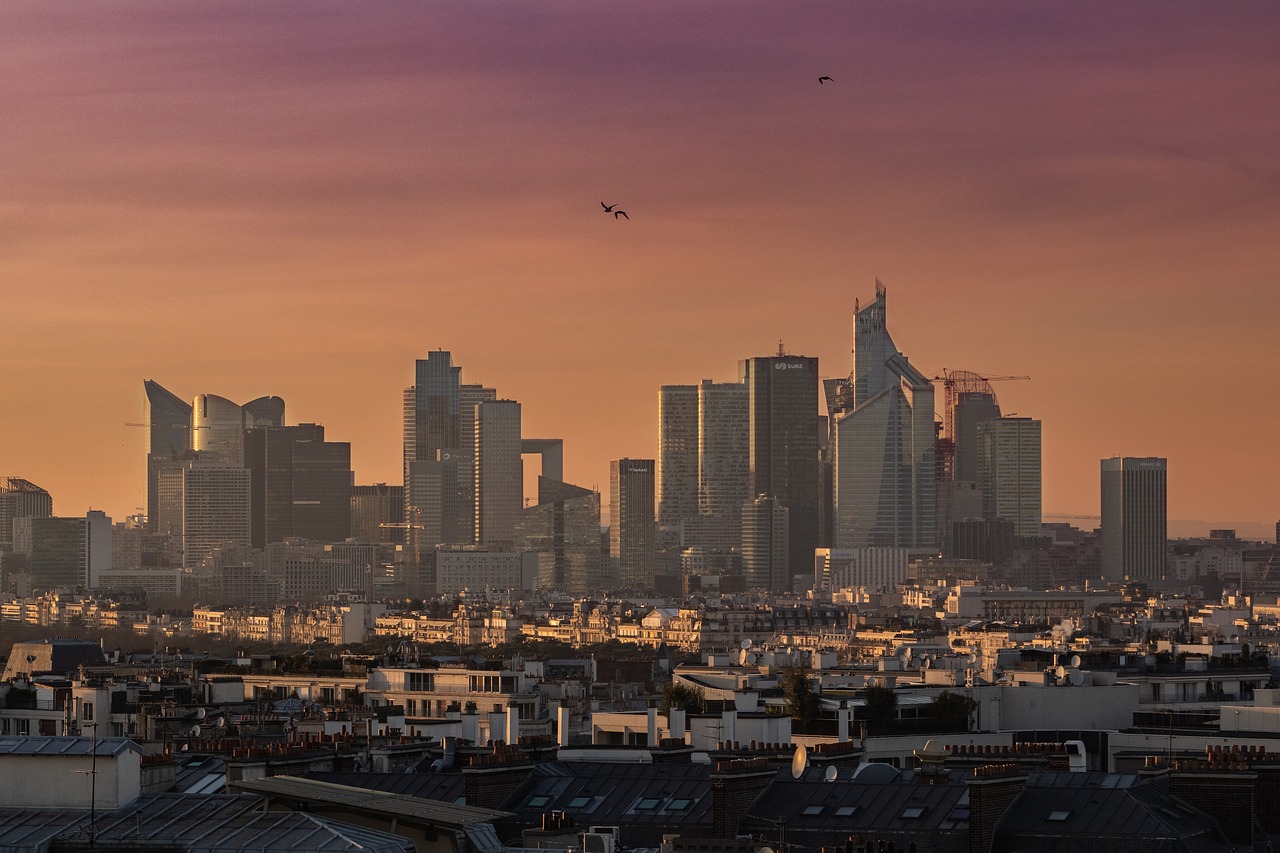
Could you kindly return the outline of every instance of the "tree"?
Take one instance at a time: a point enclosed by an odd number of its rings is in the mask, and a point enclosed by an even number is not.
[[[969,731],[972,716],[977,707],[977,702],[969,697],[949,691],[943,691],[930,702],[926,709],[927,715],[937,721],[942,726],[949,730]]]
[[[681,682],[672,681],[664,687],[659,711],[666,716],[673,707],[697,714],[703,712],[705,707],[705,693],[703,688],[689,685]]]
[[[788,714],[794,719],[803,722],[812,722],[817,718],[820,707],[820,698],[809,680],[809,672],[808,667],[796,665],[784,668],[782,672],[781,684]]]
[[[864,689],[864,704],[866,715],[867,728],[869,733],[882,733],[889,729],[896,722],[897,714],[897,701],[896,692],[883,686],[873,685]]]

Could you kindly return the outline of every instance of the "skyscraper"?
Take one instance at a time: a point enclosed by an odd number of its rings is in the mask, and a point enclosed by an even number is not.
[[[46,490],[24,479],[15,477],[0,477],[0,553],[14,552],[14,520],[21,518],[43,518],[52,516],[52,498]]]
[[[1167,459],[1158,457],[1117,457],[1101,460],[1101,568],[1104,578],[1113,582],[1132,580],[1160,580],[1165,577],[1167,536]]]
[[[776,356],[750,358],[744,364],[744,377],[749,390],[749,497],[771,496],[788,509],[789,559],[792,566],[811,566],[818,543],[820,487],[819,472],[818,359],[809,357],[780,354]],[[790,589],[790,578],[785,578],[785,588]]]
[[[284,422],[284,402],[281,398],[269,396],[257,398],[242,406],[218,395],[200,394],[194,398],[191,410],[192,449],[201,453],[206,460],[238,465],[244,464],[244,429],[256,426],[282,426]]]
[[[112,547],[112,520],[101,511],[90,510],[84,517],[49,517],[24,516],[14,521],[14,550],[25,557],[32,586],[36,589],[87,587],[98,586],[101,573],[111,569]]]
[[[655,550],[656,546],[654,513],[655,495],[655,461],[650,459],[624,459],[610,462],[611,499],[610,504],[610,556],[619,585],[633,589],[652,589],[653,583]]]
[[[1039,537],[1041,524],[1041,421],[1023,417],[1007,417],[982,421],[977,424],[976,437],[978,485],[982,495],[983,518],[987,520],[1005,519],[1013,523],[1015,535],[1022,537]]]
[[[521,431],[521,408],[518,402],[510,400],[487,400],[476,405],[475,479],[476,485],[476,543],[495,547],[513,547],[517,522],[523,507],[523,477]]]
[[[392,525],[402,525],[404,521],[404,491],[402,486],[377,484],[353,486],[351,497],[351,535],[358,543],[400,543],[404,541],[403,528]]]
[[[710,550],[728,550],[740,547],[742,505],[748,498],[750,482],[749,453],[749,397],[747,387],[743,382],[721,383],[703,380],[698,387],[698,474],[697,497],[699,518],[692,536],[687,530],[685,545],[700,545]]]
[[[251,471],[251,540],[253,547],[261,549],[268,543],[299,536],[318,542],[342,542],[350,536],[352,478],[349,443],[324,441],[324,427],[314,424],[256,427],[244,431],[244,465]]]
[[[470,520],[462,518],[460,475],[466,472],[459,470],[460,452],[470,455],[471,449],[460,447],[460,367],[453,364],[450,351],[438,350],[415,362],[415,384],[406,389],[404,395],[404,458],[405,522],[422,525],[410,539],[420,551],[441,543],[464,543],[472,541]]]
[[[790,545],[794,540],[789,531],[789,509],[773,496],[762,495],[745,503],[742,510],[742,564],[745,583],[750,588],[777,591],[789,591],[791,587],[792,564],[790,560]],[[804,570],[812,572],[813,554]]]
[[[698,458],[699,388],[695,385],[664,385],[659,388],[659,451],[657,463],[657,518],[659,525],[676,529],[684,520],[698,515]]]
[[[196,567],[207,564],[220,549],[237,546],[247,548],[251,545],[250,505],[251,471],[239,465],[197,459],[170,464],[160,470],[158,484],[159,510],[157,516],[157,530],[174,538],[184,567]]]
[[[932,382],[919,371],[896,348],[886,328],[886,289],[877,281],[876,300],[864,307],[854,307],[854,368],[849,381],[853,389],[852,408],[838,415],[835,429],[834,546],[841,548],[880,546],[934,548],[936,543],[934,394]]]
[[[145,405],[143,425],[146,429],[147,477],[147,508],[148,530],[155,531],[158,508],[157,487],[158,470],[165,464],[181,457],[191,449],[191,423],[192,407],[153,380],[144,380]]]
[[[580,595],[612,585],[604,570],[600,535],[601,497],[598,492],[541,476],[538,480],[538,504],[522,511],[518,529],[518,543],[521,550],[536,552],[538,556],[538,587],[557,589],[571,594]]]
[[[993,389],[986,379],[969,371],[947,371],[946,376],[947,394],[945,404],[943,437],[951,440],[953,461],[950,480],[964,482],[977,482],[980,456],[978,442],[978,427],[982,422],[1001,417],[1001,410]]]

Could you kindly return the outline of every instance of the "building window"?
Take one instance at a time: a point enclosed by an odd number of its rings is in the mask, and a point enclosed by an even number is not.
[[[900,816],[903,819],[918,819],[924,816],[924,808],[918,807],[909,807],[904,809]]]
[[[82,702],[82,719],[87,722],[92,722],[94,718],[94,704],[91,702]]]
[[[1049,814],[1044,820],[1056,822],[1061,822],[1065,821],[1070,817],[1071,813],[1069,810],[1053,810]]]
[[[808,816],[816,816],[822,814],[824,807],[820,805],[810,805],[802,810],[802,814]]]

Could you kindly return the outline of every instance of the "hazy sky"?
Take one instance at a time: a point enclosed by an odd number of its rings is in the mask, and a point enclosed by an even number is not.
[[[1033,376],[996,387],[1005,411],[1043,419],[1045,510],[1096,514],[1101,456],[1167,455],[1171,517],[1275,520],[1280,512],[1280,4],[1273,2],[712,2],[154,2],[66,3],[5,1],[0,8],[0,472],[49,488],[58,514],[81,514],[90,504],[119,517],[146,503],[142,429],[142,380],[154,379],[180,395],[284,396],[288,422],[321,421],[330,439],[351,441],[357,482],[400,481],[401,393],[428,349],[451,349],[464,377],[522,401],[526,435],[565,437],[567,479],[607,490],[609,458],[656,456],[657,385],[734,378],[738,359],[777,350],[820,357],[824,376],[848,374],[853,303],[885,281],[893,339],[925,373],[947,368]],[[605,216],[599,202],[619,203],[631,221]]]

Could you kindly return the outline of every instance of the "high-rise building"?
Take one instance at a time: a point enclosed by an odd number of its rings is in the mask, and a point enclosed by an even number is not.
[[[247,548],[251,543],[251,470],[238,465],[196,459],[168,465],[159,471],[157,529],[171,536],[181,556],[182,565],[189,568],[205,565],[220,550],[236,546]]]
[[[838,415],[835,428],[834,523],[833,544],[840,549],[876,546],[935,548],[936,476],[933,384],[895,347],[886,327],[886,290],[877,282],[876,299],[866,306],[854,308],[854,368],[849,381],[853,389],[852,407]]]
[[[989,520],[1004,518],[1013,523],[1015,535],[1021,537],[1035,537],[1041,534],[1041,421],[1023,417],[1006,417],[985,420],[977,424],[977,479],[982,496],[983,518]]]
[[[741,508],[748,499],[750,483],[749,448],[749,398],[747,386],[743,382],[721,383],[703,380],[698,387],[698,515],[697,534],[686,537],[685,545],[701,546],[709,550],[725,551],[740,548],[741,524]]]
[[[512,547],[516,537],[516,525],[523,507],[523,476],[521,432],[521,408],[518,402],[510,400],[488,400],[476,404],[475,476],[476,488],[476,543],[493,547]]]
[[[239,465],[244,465],[244,432],[246,428],[258,426],[282,426],[284,422],[284,401],[278,397],[260,397],[242,406],[218,395],[200,394],[194,398],[191,410],[192,449],[199,452],[207,460]]]
[[[400,543],[404,541],[404,504],[403,487],[384,484],[353,486],[351,497],[351,536],[356,542],[379,543]]]
[[[497,399],[496,389],[476,384],[459,385],[459,435],[457,449],[444,451],[441,459],[451,465],[456,490],[457,510],[457,539],[462,542],[474,542],[476,538],[475,522],[476,516],[476,479],[475,458],[476,436],[476,410],[480,403]]]
[[[146,429],[147,477],[147,507],[148,529],[155,531],[155,519],[157,515],[157,481],[159,469],[169,462],[180,458],[191,449],[191,424],[192,406],[152,380],[144,380],[145,405],[143,425]]]
[[[948,371],[945,376],[947,393],[945,402],[943,438],[950,440],[953,459],[949,479],[962,482],[977,482],[980,459],[978,432],[979,424],[1002,416],[999,404],[993,389],[986,379],[969,371]]]
[[[1167,459],[1156,457],[1116,457],[1101,460],[1101,569],[1104,579],[1113,582],[1136,580],[1162,580],[1166,572],[1167,524]]]
[[[415,384],[406,389],[404,395],[404,459],[405,521],[409,524],[420,524],[411,538],[419,550],[428,550],[441,543],[461,544],[470,541],[471,521],[461,517],[459,473],[460,452],[471,453],[469,448],[460,447],[460,367],[452,363],[450,351],[438,350],[415,362]]]
[[[653,584],[656,545],[654,511],[655,499],[655,461],[650,459],[624,459],[610,462],[611,499],[610,504],[610,560],[619,585],[631,589],[651,589]]]
[[[776,356],[751,358],[745,361],[743,371],[749,392],[749,496],[771,496],[788,509],[789,541],[788,552],[791,565],[807,567],[812,564],[814,550],[818,545],[820,486],[819,473],[818,358],[780,354]],[[783,589],[790,589],[790,578],[785,578]]]
[[[32,587],[37,590],[56,587],[97,587],[102,573],[110,571],[112,556],[112,520],[101,511],[90,510],[85,517],[21,517],[14,520],[14,550],[25,557]]]
[[[699,387],[695,385],[664,385],[659,388],[659,451],[657,463],[657,522],[663,527],[676,528],[685,520],[698,515],[699,428]]]
[[[606,576],[600,538],[601,498],[599,492],[540,476],[538,480],[538,504],[523,510],[518,528],[518,542],[520,550],[538,553],[538,587],[554,588],[576,596],[612,586],[612,579]]]
[[[13,525],[15,520],[21,518],[44,518],[52,516],[52,499],[47,491],[31,482],[17,477],[0,477],[0,553],[14,552],[14,536]]]
[[[743,577],[748,588],[789,592],[791,585],[792,564],[790,560],[790,544],[792,540],[789,528],[790,511],[776,497],[761,495],[743,505],[741,516],[742,564]]]
[[[322,542],[342,542],[350,536],[352,475],[349,442],[325,442],[323,425],[302,424],[293,426],[254,427],[243,431],[244,465],[251,473],[251,544],[260,550],[266,543],[296,537]]]

